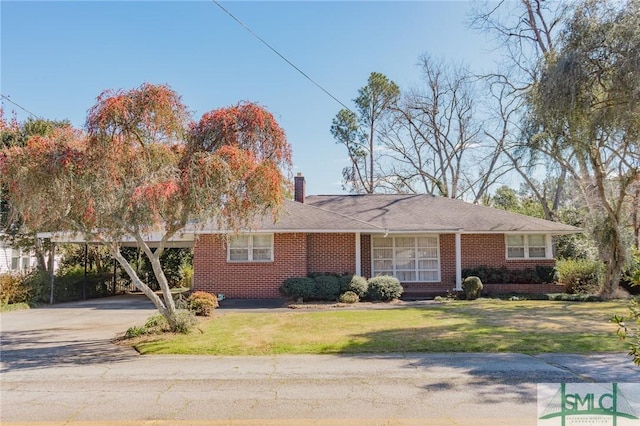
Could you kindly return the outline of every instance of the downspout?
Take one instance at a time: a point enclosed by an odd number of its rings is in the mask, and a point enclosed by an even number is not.
[[[456,281],[455,290],[458,291],[462,291],[462,270],[461,247],[461,235],[462,229],[459,229],[455,234],[455,245],[456,267]]]

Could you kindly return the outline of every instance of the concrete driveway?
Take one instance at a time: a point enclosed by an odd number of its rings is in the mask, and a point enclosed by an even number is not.
[[[0,360],[0,372],[14,369],[46,367],[52,364],[74,364],[93,363],[100,360],[107,362],[127,359],[137,355],[134,350],[112,344],[113,339],[123,334],[130,326],[143,324],[149,316],[157,312],[152,303],[143,295],[126,295],[85,301],[66,303],[34,309],[4,313],[0,314],[0,345],[2,349]]]

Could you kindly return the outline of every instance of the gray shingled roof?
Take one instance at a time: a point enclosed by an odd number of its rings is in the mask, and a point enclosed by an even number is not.
[[[276,223],[271,215],[265,215],[252,226],[250,231],[283,232],[352,232],[375,233],[400,232],[455,232],[459,230],[466,233],[507,233],[511,232],[528,233],[563,234],[578,233],[580,229],[567,225],[447,198],[425,195],[366,194],[368,195],[329,195],[307,196],[304,204],[286,199]],[[201,233],[218,232],[212,224],[189,232]]]
[[[306,203],[301,203],[290,200],[285,200],[283,207],[275,223],[270,215],[263,217],[260,223],[255,225],[255,230],[294,231],[318,231],[351,232],[358,231],[362,232],[375,231],[384,231],[384,229],[375,224],[337,212],[325,209],[320,206],[316,206]]]
[[[460,229],[467,233],[537,232],[553,234],[563,234],[581,232],[579,228],[563,224],[473,204],[458,200],[428,195],[410,195],[369,194],[365,195],[331,195],[309,196],[304,200],[306,204],[348,216],[371,224],[391,232],[430,231],[448,231]]]

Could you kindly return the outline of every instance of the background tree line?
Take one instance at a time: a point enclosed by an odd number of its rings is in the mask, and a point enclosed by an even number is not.
[[[387,76],[374,71],[353,101],[354,109],[341,109],[334,118],[330,130],[337,143],[345,145],[351,162],[343,171],[343,188],[355,193],[393,192],[430,194],[462,199],[584,227],[587,237],[566,238],[559,244],[562,255],[595,255],[605,263],[603,295],[613,296],[629,264],[631,246],[638,248],[640,188],[640,146],[640,0],[584,0],[577,2],[546,2],[542,0],[522,0],[484,4],[471,13],[470,26],[494,37],[501,60],[491,73],[477,73],[463,65],[457,65],[425,55],[418,60],[423,77],[418,87],[402,89]],[[521,184],[518,191],[509,188]]]

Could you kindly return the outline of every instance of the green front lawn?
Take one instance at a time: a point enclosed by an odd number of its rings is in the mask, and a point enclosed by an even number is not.
[[[416,352],[517,352],[528,353],[561,352],[576,353],[626,351],[626,345],[615,336],[616,325],[608,321],[613,314],[626,315],[627,310],[625,301],[604,302],[505,301],[482,299],[473,302],[459,301],[441,304],[435,303],[425,307],[372,310],[335,309],[310,312],[295,311],[279,313],[222,313],[218,310],[214,317],[205,320],[188,335],[169,335],[155,336],[133,341],[134,347],[143,354],[269,355],[274,354],[310,354]]]

